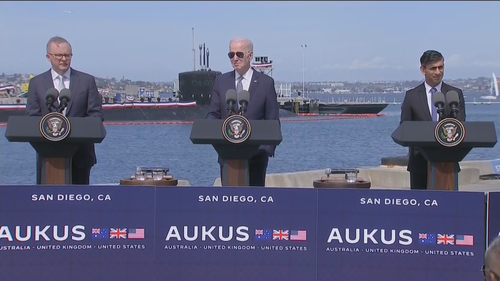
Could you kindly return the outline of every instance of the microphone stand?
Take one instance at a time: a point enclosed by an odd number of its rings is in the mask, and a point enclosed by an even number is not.
[[[439,120],[437,121],[440,121],[444,119],[444,108],[442,107],[438,107],[437,109],[437,113],[439,117]]]
[[[229,102],[228,104],[227,111],[228,109],[228,114],[229,116],[233,115],[234,112],[233,111],[234,106],[232,102]]]
[[[241,105],[241,106],[238,113],[239,115],[244,116],[244,114],[247,110],[246,109],[246,105]]]
[[[451,118],[455,118],[456,120],[457,116],[458,110],[455,106],[452,106],[450,112]]]
[[[47,100],[46,103],[47,109],[50,111],[48,112],[53,112],[55,108],[53,106],[53,102],[50,98],[50,100]]]

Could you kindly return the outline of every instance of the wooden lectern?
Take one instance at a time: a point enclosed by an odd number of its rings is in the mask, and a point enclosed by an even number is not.
[[[190,137],[193,144],[211,144],[217,152],[222,163],[222,171],[221,186],[249,186],[248,161],[257,151],[260,145],[278,145],[282,140],[280,124],[280,120],[249,120],[240,115],[231,115],[226,120],[214,119],[202,119],[194,120]]]
[[[61,184],[65,185],[72,184],[71,165],[73,156],[83,143],[101,143],[107,133],[100,118],[88,117],[72,117],[66,118],[52,112],[47,115],[42,117],[34,116],[9,116],[5,135],[9,142],[29,142],[35,150],[41,159],[41,167],[40,184]]]
[[[497,141],[495,126],[493,122],[461,122],[457,119],[447,118],[438,122],[432,121],[404,121],[392,134],[392,139],[398,144],[405,147],[417,147],[428,162],[428,180],[427,189],[436,190],[458,190],[458,173],[460,170],[459,164],[474,147],[494,147]]]

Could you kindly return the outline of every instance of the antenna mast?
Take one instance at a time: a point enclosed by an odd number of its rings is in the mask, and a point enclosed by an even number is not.
[[[195,51],[194,30],[194,26],[192,29],[192,57],[193,71],[197,70],[196,69],[195,60]]]

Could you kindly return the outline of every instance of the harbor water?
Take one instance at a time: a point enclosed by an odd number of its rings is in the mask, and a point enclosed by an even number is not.
[[[347,168],[380,165],[381,157],[402,155],[407,153],[407,149],[394,143],[390,134],[399,126],[400,104],[394,104],[402,101],[404,94],[384,94],[382,95],[357,95],[366,99],[378,97],[385,99],[389,104],[383,112],[384,116],[369,118],[343,119],[323,121],[306,121],[282,122],[282,130],[283,140],[276,150],[276,156],[269,161],[268,173],[276,173],[331,168]],[[106,125],[107,135],[104,141],[96,146],[98,162],[91,171],[91,184],[118,183],[120,179],[128,177],[134,174],[136,166],[166,166],[175,178],[187,180],[193,185],[205,186],[212,185],[219,174],[216,151],[209,145],[193,145],[189,139],[191,124],[173,125]],[[9,143],[4,136],[6,128],[0,126],[0,184],[35,184],[35,152],[28,143]],[[500,129],[500,122],[499,118],[500,104],[476,104],[466,103],[467,121],[494,121],[498,133]],[[500,158],[500,149],[498,145],[493,148],[478,148],[471,151],[465,160],[483,160]],[[466,102],[480,101],[481,93],[466,94]],[[337,101],[338,95],[330,95]],[[353,99],[356,95],[349,95]]]

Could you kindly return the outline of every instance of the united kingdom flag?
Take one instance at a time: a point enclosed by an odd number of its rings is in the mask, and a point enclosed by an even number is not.
[[[125,228],[110,228],[110,239],[126,239],[127,229]]]
[[[437,244],[452,245],[454,245],[454,236],[452,233],[451,235],[447,234],[438,234],[437,237]]]
[[[289,230],[283,230],[279,229],[281,230],[273,230],[273,236],[272,234],[273,240],[289,240]]]

